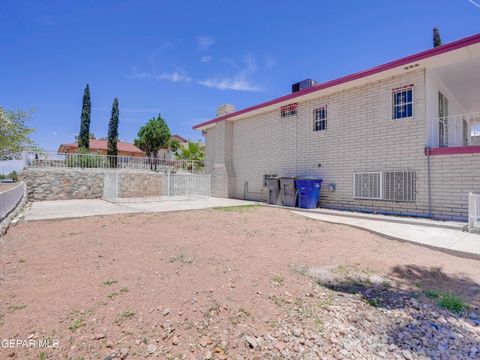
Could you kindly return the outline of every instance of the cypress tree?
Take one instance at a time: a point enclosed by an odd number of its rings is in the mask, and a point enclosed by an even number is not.
[[[109,123],[108,132],[108,138],[107,155],[111,155],[114,156],[118,155],[118,150],[117,145],[118,137],[119,115],[119,107],[118,100],[116,97],[113,102],[111,116]]]
[[[433,47],[435,48],[441,46],[442,44],[440,33],[438,28],[436,27],[434,28],[433,29]]]
[[[78,138],[78,143],[79,149],[82,148],[88,149],[89,147],[90,127],[91,105],[89,85],[87,84],[85,88],[82,103],[81,121],[80,128],[80,132]]]

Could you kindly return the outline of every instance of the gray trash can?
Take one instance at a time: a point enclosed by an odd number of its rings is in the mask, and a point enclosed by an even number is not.
[[[267,178],[266,180],[265,178],[266,185],[268,188],[269,193],[268,194],[268,203],[271,204],[277,205],[278,203],[278,199],[280,190],[280,186],[279,179],[277,178]]]
[[[291,207],[295,207],[296,203],[296,196],[295,177],[281,177],[279,178],[280,182],[282,205]]]

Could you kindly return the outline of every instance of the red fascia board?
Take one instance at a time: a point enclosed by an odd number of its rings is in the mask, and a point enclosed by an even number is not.
[[[359,72],[326,82],[318,84],[298,92],[286,95],[231,113],[222,116],[193,126],[193,130],[218,122],[243,114],[266,107],[318,91],[359,79],[398,67],[448,52],[480,42],[480,34],[476,34],[450,43],[393,61]]]
[[[480,146],[460,146],[456,147],[449,147],[429,148],[425,148],[425,155],[435,156],[436,155],[448,155],[465,154],[469,154],[480,153]]]

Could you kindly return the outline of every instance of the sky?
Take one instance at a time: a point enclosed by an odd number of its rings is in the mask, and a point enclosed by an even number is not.
[[[292,83],[308,78],[322,82],[378,65],[432,47],[432,27],[439,27],[444,44],[480,32],[480,1],[466,0],[404,1],[376,0],[365,1],[319,0],[314,1],[248,0],[236,1],[220,0],[172,1],[150,0],[14,1],[0,0],[0,106],[10,110],[33,110],[30,126],[36,129],[33,139],[45,150],[57,150],[59,144],[72,142],[79,131],[82,95],[87,82],[90,86],[92,106],[91,130],[97,138],[106,136],[113,98],[118,97],[120,105],[120,140],[133,141],[140,127],[159,113],[165,118],[172,132],[193,140],[202,139],[200,132],[192,130],[193,125],[214,118],[217,107],[225,103],[233,104],[239,109],[289,93]]]

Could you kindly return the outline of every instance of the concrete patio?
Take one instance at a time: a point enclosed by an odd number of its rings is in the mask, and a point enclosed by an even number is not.
[[[58,200],[54,201],[45,201],[33,202],[31,208],[26,212],[25,221],[48,220],[117,214],[138,213],[165,212],[194,210],[218,207],[224,207],[254,204],[253,202],[232,199],[214,198],[184,198],[172,200],[114,203],[99,199]]]

